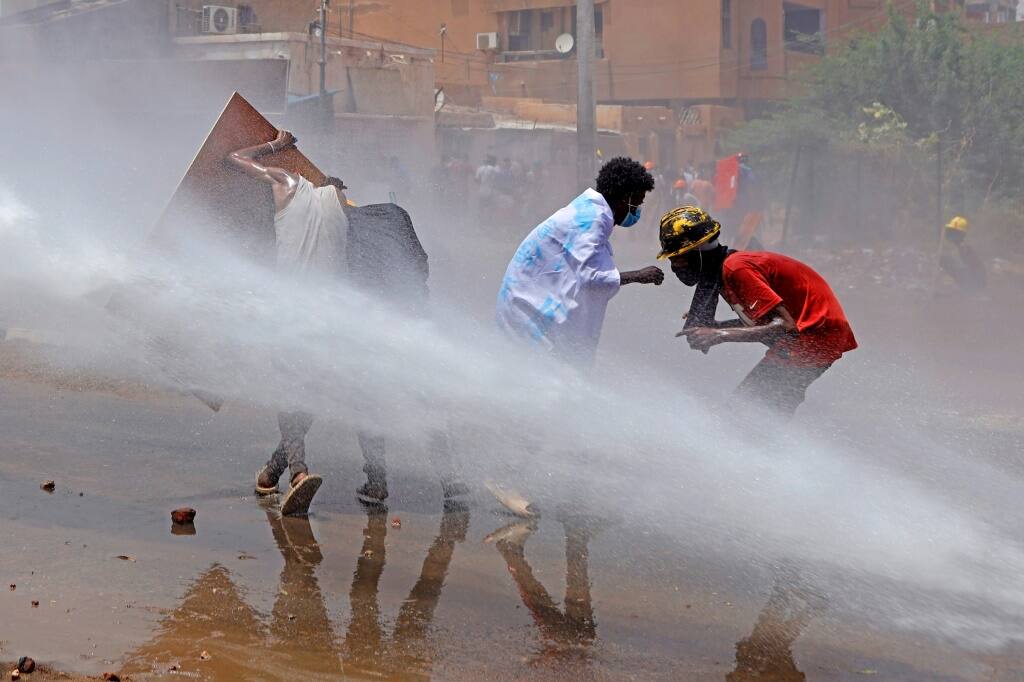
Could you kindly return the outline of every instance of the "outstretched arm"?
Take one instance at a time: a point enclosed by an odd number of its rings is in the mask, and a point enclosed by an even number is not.
[[[700,323],[692,317],[690,312],[686,312],[681,316],[684,323],[684,328],[693,328],[704,327],[716,329],[727,329],[745,327],[745,323],[739,318],[724,320],[720,321],[713,318]],[[676,336],[682,335],[681,331]]]
[[[728,342],[757,342],[770,344],[783,335],[797,332],[796,324],[792,316],[784,306],[780,304],[773,309],[765,318],[771,321],[767,323],[750,327],[726,328],[693,327],[680,331],[676,336],[686,336],[692,349],[705,352],[713,346]]]
[[[298,181],[292,174],[281,168],[264,166],[257,161],[260,157],[278,152],[295,145],[297,140],[290,132],[281,130],[273,141],[237,150],[229,154],[227,159],[232,167],[252,177],[272,185],[288,185]]]
[[[620,272],[620,281],[621,285],[635,283],[661,285],[664,280],[664,274],[662,270],[655,266],[649,266],[639,270]]]

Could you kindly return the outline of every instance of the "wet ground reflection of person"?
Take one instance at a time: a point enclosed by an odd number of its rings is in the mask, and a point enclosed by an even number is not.
[[[728,682],[803,682],[807,676],[798,669],[792,653],[792,647],[814,617],[823,612],[827,604],[825,598],[805,583],[793,568],[785,568],[779,573],[768,601],[762,610],[751,634],[736,644],[736,669],[725,677]]]
[[[161,622],[159,634],[127,657],[123,672],[138,674],[169,671],[186,676],[202,675],[211,679],[342,679],[354,673],[419,677],[429,675],[431,658],[425,642],[457,542],[464,541],[470,516],[463,507],[454,504],[446,507],[439,531],[426,555],[419,579],[402,605],[390,640],[385,640],[377,597],[379,580],[384,569],[387,510],[374,507],[367,512],[367,526],[350,593],[352,614],[345,643],[339,643],[316,575],[323,558],[308,517],[283,517],[275,510],[266,510],[271,532],[284,561],[269,623],[245,601],[228,568],[215,564],[190,585],[180,605]]]
[[[454,552],[455,545],[465,540],[469,522],[469,513],[463,505],[448,504],[442,517],[439,530],[424,560],[419,577],[401,606],[390,639],[386,634],[382,623],[378,598],[379,584],[385,565],[386,537],[388,525],[387,510],[383,508],[366,508],[367,525],[350,592],[351,618],[345,639],[344,652],[347,673],[400,673],[404,676],[429,676],[432,664],[432,656],[426,640]]]
[[[323,558],[308,517],[284,517],[275,511],[267,509],[267,518],[276,544],[284,561],[279,581],[279,589],[271,614],[270,632],[271,650],[283,649],[281,657],[301,656],[301,663],[294,668],[313,675],[343,675],[344,665],[316,573]]]
[[[515,582],[523,602],[531,614],[540,631],[543,646],[531,665],[558,667],[564,665],[586,666],[589,662],[589,649],[596,638],[596,625],[593,611],[589,573],[589,542],[596,532],[598,522],[590,518],[564,515],[560,517],[565,532],[566,590],[561,610],[534,573],[525,556],[525,542],[537,529],[537,521],[517,521],[494,532],[485,541],[493,543],[505,561],[509,572]],[[581,672],[577,666],[573,668],[574,675]]]
[[[137,674],[170,672],[207,679],[317,679],[341,677],[345,671],[340,651],[316,573],[323,558],[308,519],[304,517],[283,517],[275,510],[267,509],[267,517],[274,540],[284,560],[277,593],[269,621],[248,603],[226,567],[215,564],[190,585],[180,605],[161,622],[159,635],[128,656],[122,672]]]

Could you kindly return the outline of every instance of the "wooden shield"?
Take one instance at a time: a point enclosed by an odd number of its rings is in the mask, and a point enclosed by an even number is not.
[[[261,260],[272,258],[274,241],[273,217],[274,207],[270,186],[235,170],[226,163],[229,152],[274,140],[278,130],[236,91],[230,98],[178,186],[151,234],[151,243],[161,248],[182,248],[189,235],[211,234],[229,240],[251,256]],[[304,177],[319,187],[326,176],[295,147],[260,158],[263,165],[279,167]]]

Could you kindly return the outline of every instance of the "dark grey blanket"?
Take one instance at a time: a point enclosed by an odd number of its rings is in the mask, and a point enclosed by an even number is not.
[[[427,255],[418,238],[409,214],[399,206],[390,203],[354,207],[348,211],[348,231],[347,254],[350,279],[358,286],[402,305],[417,307],[426,303],[428,292],[427,282],[429,274]]]

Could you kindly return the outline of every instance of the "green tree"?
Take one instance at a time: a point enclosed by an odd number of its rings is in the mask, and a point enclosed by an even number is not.
[[[773,115],[747,123],[725,141],[728,147],[750,151],[771,162],[791,156],[797,144],[812,148],[826,146],[861,150],[865,153],[900,154],[913,164],[934,156],[938,139],[942,141],[947,166],[946,183],[971,188],[975,196],[1016,196],[1024,179],[1024,40],[1016,27],[999,33],[968,29],[955,12],[933,12],[925,2],[920,2],[912,18],[890,8],[887,23],[879,31],[855,35],[799,76],[803,94],[782,104]]]

